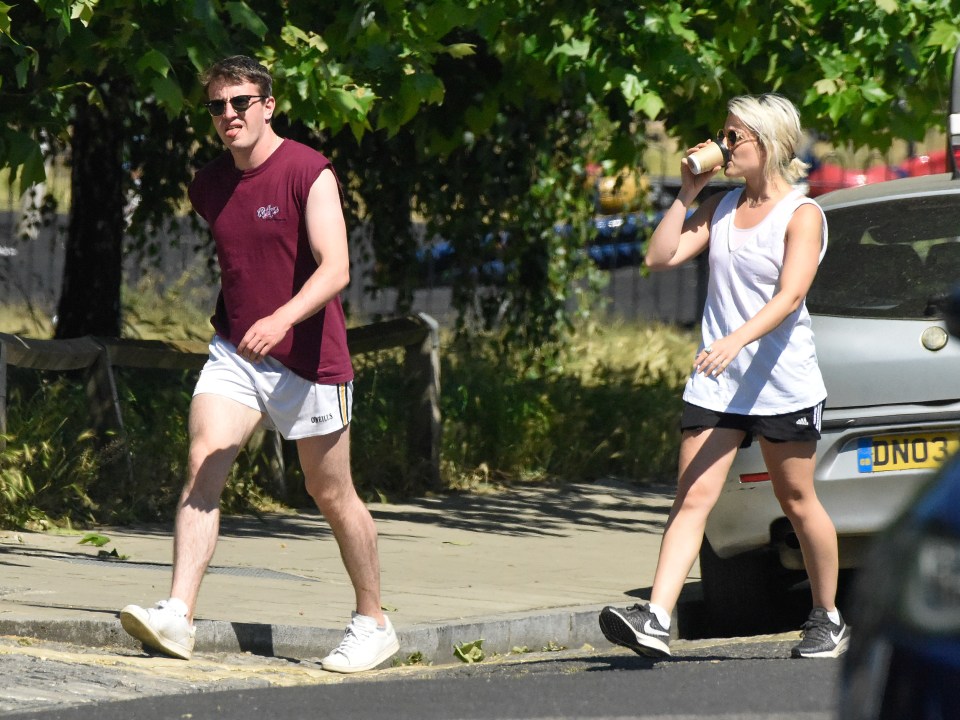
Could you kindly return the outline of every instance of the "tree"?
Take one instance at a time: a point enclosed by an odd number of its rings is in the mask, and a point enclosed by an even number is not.
[[[414,209],[457,248],[456,300],[466,329],[470,317],[508,328],[516,344],[536,349],[563,335],[574,280],[586,271],[581,255],[590,203],[579,180],[588,155],[624,167],[638,164],[647,120],[663,119],[671,133],[690,142],[705,137],[723,120],[725,98],[743,92],[780,91],[801,105],[806,124],[830,137],[884,149],[894,137],[917,139],[942,120],[950,59],[960,37],[960,12],[950,0],[863,3],[852,0],[788,0],[771,21],[767,7],[753,0],[672,0],[642,4],[618,0],[591,7],[580,0],[451,0],[291,3],[275,0],[189,2],[185,0],[38,0],[0,6],[0,165],[16,171],[22,189],[42,178],[43,142],[55,149],[71,144],[74,163],[74,208],[68,235],[69,255],[58,335],[119,333],[119,275],[124,199],[136,172],[144,201],[135,213],[133,230],[161,223],[181,201],[193,164],[214,153],[195,73],[215,57],[240,50],[266,61],[277,79],[275,94],[293,132],[333,153],[358,216],[370,223],[377,266],[372,285],[399,287],[401,305],[410,303],[418,241],[408,223]],[[487,260],[503,270],[495,291],[477,270]]]
[[[338,145],[339,158],[351,172],[373,227],[372,237],[377,263],[373,286],[400,288],[399,303],[409,303],[418,279],[411,269],[416,246],[402,224],[412,208],[429,221],[428,234],[449,238],[456,246],[453,293],[462,320],[475,312],[487,326],[496,321],[523,347],[538,349],[564,332],[573,281],[586,271],[582,260],[587,213],[580,185],[584,161],[591,156],[608,161],[611,167],[636,165],[646,141],[642,130],[647,120],[662,119],[672,134],[691,143],[713,134],[725,115],[724,100],[737,93],[779,90],[801,105],[807,125],[832,139],[886,148],[893,138],[920,139],[929,127],[942,125],[950,57],[960,38],[960,11],[953,2],[892,3],[797,1],[787,3],[771,23],[763,5],[745,0],[643,3],[609,2],[589,7],[573,0],[467,2],[457,25],[443,40],[472,48],[468,56],[438,58],[431,69],[444,88],[443,103],[423,107],[398,129],[372,113],[389,132],[363,136],[359,146]],[[506,273],[502,288],[485,293],[480,272],[494,250]],[[369,27],[390,28],[390,18],[371,11]],[[378,96],[390,94],[390,83],[368,80]],[[344,45],[331,48],[334,55],[348,57],[352,49]],[[563,237],[553,231],[555,226],[571,225],[574,231]]]
[[[70,149],[72,199],[67,237],[67,257],[56,331],[58,338],[90,334],[117,336],[120,332],[120,289],[126,201],[135,191],[141,200],[133,215],[132,234],[142,241],[178,213],[195,162],[216,153],[195,75],[217,58],[240,51],[259,55],[272,64],[279,86],[289,90],[280,97],[291,118],[334,133],[346,127],[359,137],[370,126],[366,115],[376,97],[364,86],[354,82],[329,55],[322,37],[287,22],[288,3],[265,0],[254,9],[243,0],[195,2],[188,0],[36,0],[13,6],[0,3],[0,154],[0,166],[12,170],[21,192],[44,179],[44,146],[50,154]],[[362,29],[363,14],[353,8],[354,25]]]
[[[58,338],[85,335],[120,336],[121,266],[125,225],[124,209],[134,181],[131,158],[149,144],[151,161],[196,143],[191,126],[180,119],[197,70],[236,39],[251,43],[263,25],[242,3],[236,3],[231,23],[223,23],[215,5],[175,0],[131,3],[120,0],[48,0],[0,7],[4,59],[2,81],[3,161],[18,173],[21,189],[43,178],[39,143],[46,142],[54,154],[68,147],[72,169],[66,264],[56,332]],[[170,206],[172,196],[168,193],[147,206]],[[187,167],[182,161],[178,181],[181,186]],[[155,178],[153,168],[144,167],[147,179]],[[175,131],[161,136],[158,130]]]

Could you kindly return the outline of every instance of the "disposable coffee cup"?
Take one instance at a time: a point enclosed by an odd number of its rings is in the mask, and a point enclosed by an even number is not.
[[[698,150],[687,157],[687,161],[688,165],[694,174],[700,174],[707,172],[720,165],[725,165],[729,160],[729,150],[715,140],[711,140],[711,142]]]

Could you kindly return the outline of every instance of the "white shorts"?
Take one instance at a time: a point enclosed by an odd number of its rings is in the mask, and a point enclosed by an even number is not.
[[[285,439],[293,440],[336,432],[348,426],[352,416],[353,382],[331,385],[313,383],[298,375],[276,360],[268,356],[258,363],[252,363],[239,356],[234,345],[215,335],[209,346],[209,357],[202,369],[193,394],[213,394],[231,399],[264,414],[264,427],[278,430]]]

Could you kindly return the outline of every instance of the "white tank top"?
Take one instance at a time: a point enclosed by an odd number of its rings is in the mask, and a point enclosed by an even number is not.
[[[750,415],[779,415],[815,406],[825,399],[827,394],[818,365],[809,314],[804,300],[779,326],[758,340],[747,345],[717,378],[693,372],[687,382],[683,397],[685,401],[714,411]],[[742,192],[741,188],[730,192],[720,202],[711,221],[709,252],[709,282],[702,322],[703,347],[739,328],[770,301],[779,288],[779,278],[783,264],[785,231],[796,209],[803,204],[819,205],[796,190],[779,201],[765,218],[753,228],[735,228],[733,224],[736,207]],[[820,262],[827,248],[827,225],[824,217]]]

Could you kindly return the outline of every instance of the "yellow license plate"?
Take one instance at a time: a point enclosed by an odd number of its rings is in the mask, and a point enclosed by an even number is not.
[[[944,431],[927,433],[885,435],[862,438],[858,439],[858,472],[863,473],[874,473],[901,470],[937,468],[952,454],[960,448],[960,434],[956,431]]]

